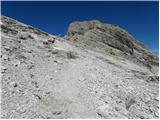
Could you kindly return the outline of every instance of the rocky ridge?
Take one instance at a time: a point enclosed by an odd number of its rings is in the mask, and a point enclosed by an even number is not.
[[[1,76],[2,76],[1,83],[1,118],[46,118],[50,119],[57,118],[147,118],[159,118],[159,94],[158,87],[159,89],[158,58],[150,53],[147,49],[124,30],[115,25],[103,24],[98,21],[93,21],[77,22],[71,23],[66,36],[64,38],[51,35],[33,27],[19,22],[8,17],[2,16],[1,19]],[[135,59],[131,61],[132,57]]]
[[[137,64],[139,63],[144,65],[151,69],[152,69],[153,66],[158,66],[158,57],[155,56],[146,49],[143,44],[134,39],[128,32],[118,26],[114,24],[105,24],[100,22],[96,20],[92,20],[90,21],[74,22],[70,24],[67,34],[69,40],[74,41],[74,43],[79,43],[82,45],[87,46],[97,51],[101,51],[103,53],[119,56],[123,56],[123,57],[131,60]]]

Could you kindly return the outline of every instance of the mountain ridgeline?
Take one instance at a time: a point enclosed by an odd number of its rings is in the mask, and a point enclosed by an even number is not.
[[[134,62],[142,64],[146,66],[151,69],[153,65],[154,66],[159,66],[158,57],[154,55],[145,48],[143,44],[136,40],[125,30],[121,28],[117,25],[113,24],[105,24],[100,22],[96,20],[90,20],[92,21],[74,22],[69,25],[69,26],[67,34],[68,37],[67,38],[75,43],[81,43],[81,45],[87,46],[95,50],[100,51],[103,53],[120,56],[131,60]]]

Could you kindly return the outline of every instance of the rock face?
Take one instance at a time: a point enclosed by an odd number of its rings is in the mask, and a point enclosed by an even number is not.
[[[42,118],[50,119],[57,118],[136,118],[159,118],[159,83],[159,76],[157,73],[158,67],[158,59],[144,48],[144,47],[125,31],[117,26],[113,25],[103,24],[97,21],[75,22],[70,25],[67,35],[64,38],[51,35],[33,27],[19,22],[8,17],[2,16],[1,19],[1,76],[2,76],[1,83],[1,118],[27,118]]]
[[[76,41],[75,42],[84,44],[85,46],[87,45],[92,48],[96,50],[98,50],[104,53],[109,53],[113,55],[117,55],[122,56],[122,55],[126,58],[136,62],[136,63],[140,63],[150,68],[152,68],[152,66],[156,66],[159,64],[158,61],[158,57],[155,56],[150,53],[142,44],[137,41],[128,33],[123,29],[116,25],[108,24],[104,24],[100,22],[95,20],[91,20],[91,21],[78,22],[74,22],[70,24],[67,34],[69,39],[72,41]]]

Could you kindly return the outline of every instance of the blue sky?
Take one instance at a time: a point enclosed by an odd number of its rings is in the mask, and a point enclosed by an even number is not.
[[[159,34],[158,28],[159,24],[158,15],[158,1],[143,1],[135,2],[137,1],[131,2],[127,1],[119,2],[115,1],[109,2],[110,1],[102,2],[85,2],[87,1],[81,2],[58,2],[50,1],[42,2],[44,1],[38,2],[29,1],[25,2],[24,1],[20,2],[6,2],[2,1],[1,4],[1,9],[2,15],[4,15],[15,19],[38,28],[55,35],[63,35],[65,34],[70,23],[74,21],[92,20],[93,19],[99,20],[102,22],[107,23],[116,24],[125,29],[133,36],[138,40],[143,43],[146,47],[152,51],[158,51],[159,47],[158,33]]]

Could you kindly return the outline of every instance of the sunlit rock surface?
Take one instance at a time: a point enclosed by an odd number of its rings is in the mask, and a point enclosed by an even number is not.
[[[103,24],[96,20],[70,23],[67,34],[64,38],[51,35],[47,33],[28,25],[23,24],[17,21],[4,16],[1,16],[1,76],[2,76],[1,83],[1,118],[44,118],[48,119],[57,118],[145,118],[159,118],[159,91],[158,58],[150,53],[147,49],[124,30],[115,25]]]

